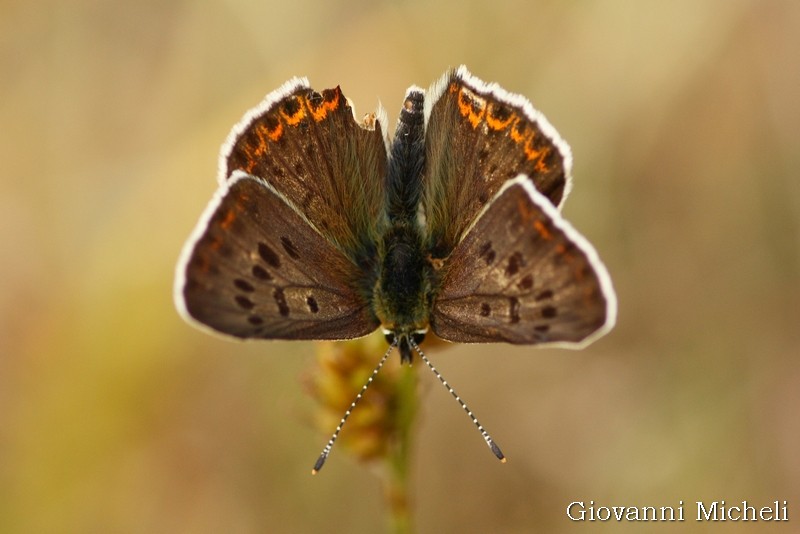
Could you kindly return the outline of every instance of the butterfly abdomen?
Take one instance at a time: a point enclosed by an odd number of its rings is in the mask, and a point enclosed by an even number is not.
[[[392,145],[386,180],[386,206],[388,218],[391,223],[399,221],[411,221],[417,218],[417,215],[422,187],[421,180],[424,168],[425,149],[424,140],[424,119],[423,112],[424,92],[411,87],[408,92],[399,118],[398,125]]]

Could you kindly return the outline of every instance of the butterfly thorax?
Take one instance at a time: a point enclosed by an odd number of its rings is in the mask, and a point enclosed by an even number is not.
[[[406,337],[414,335],[418,336],[427,330],[429,321],[430,266],[421,249],[421,237],[417,228],[405,226],[394,226],[384,235],[380,276],[377,281],[374,296],[373,307],[385,330],[398,338],[402,361],[410,360],[410,352],[406,353],[404,349],[407,345]]]

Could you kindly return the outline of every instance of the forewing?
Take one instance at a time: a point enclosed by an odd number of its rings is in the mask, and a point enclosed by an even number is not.
[[[366,300],[356,288],[360,272],[354,263],[319,233],[291,203],[261,179],[237,172],[218,191],[186,245],[177,268],[175,295],[177,306],[187,320],[225,334],[241,338],[300,339],[343,339],[361,336],[373,331],[378,324]]]
[[[430,89],[426,98],[425,122],[426,128],[426,167],[422,202],[425,210],[428,232],[428,245],[433,257],[445,258],[460,240],[464,232],[484,206],[507,181],[522,173],[528,176],[532,184],[555,206],[559,206],[568,192],[570,184],[571,154],[569,147],[541,113],[537,111],[525,97],[507,92],[495,84],[487,84],[473,76],[463,66],[446,75]]]
[[[387,163],[387,142],[385,136],[385,115],[380,109],[377,114],[369,114],[360,122],[355,121],[353,109],[339,87],[318,92],[312,91],[305,79],[295,79],[269,95],[234,127],[222,150],[220,158],[220,182],[228,181],[236,170],[262,178],[284,197],[294,204],[307,219],[313,222],[323,235],[357,263],[372,261],[377,234],[376,228],[383,205],[383,184]]]
[[[524,175],[508,182],[482,212],[443,266],[440,288],[433,301],[432,328],[439,337],[456,342],[506,342],[518,344],[556,344],[576,348],[586,345],[612,328],[616,315],[616,297],[607,272],[592,246],[564,220],[546,197],[536,191]]]

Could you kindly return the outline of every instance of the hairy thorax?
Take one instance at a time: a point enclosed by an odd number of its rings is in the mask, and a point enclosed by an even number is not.
[[[374,292],[374,308],[385,330],[401,337],[427,329],[429,321],[430,276],[432,269],[420,245],[421,238],[418,229],[411,225],[399,224],[389,229],[384,236],[380,274]]]

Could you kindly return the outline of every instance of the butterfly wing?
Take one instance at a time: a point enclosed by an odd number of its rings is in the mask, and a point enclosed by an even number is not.
[[[424,206],[428,231],[428,248],[434,258],[444,258],[450,253],[475,217],[506,181],[521,173],[527,175],[534,186],[554,205],[559,206],[568,192],[570,184],[571,151],[542,114],[535,110],[526,98],[505,91],[495,84],[487,84],[474,77],[463,66],[448,73],[430,89],[426,97],[425,119],[426,133],[426,167],[422,202]]]
[[[378,239],[377,227],[383,204],[383,183],[387,165],[387,141],[385,137],[385,113],[379,109],[378,115],[370,114],[360,123],[355,120],[352,107],[338,87],[318,92],[311,90],[306,79],[294,79],[265,98],[261,104],[249,112],[233,129],[220,154],[220,182],[228,181],[236,170],[261,178],[287,199],[338,248],[359,264],[368,264],[374,259],[374,244]]]
[[[382,211],[383,181],[387,164],[387,142],[384,135],[385,117],[370,114],[360,123],[355,120],[352,108],[338,87],[315,93],[304,79],[293,79],[272,93],[235,125],[221,150],[219,166],[220,188],[185,247],[177,269],[175,297],[179,309],[189,321],[239,338],[340,339],[365,335],[378,325],[366,298],[375,280],[377,225]]]
[[[344,339],[366,335],[377,327],[378,323],[365,298],[356,288],[361,271],[354,263],[315,228],[292,203],[265,181],[237,171],[220,188],[185,246],[177,268],[175,298],[178,309],[188,321],[221,333],[241,338],[297,339]]]
[[[431,327],[438,336],[453,342],[506,342],[518,344],[553,344],[576,348],[584,346],[612,329],[616,316],[616,298],[608,273],[591,245],[563,219],[547,197],[537,191],[526,176],[522,175],[505,184],[479,215],[443,266],[440,289],[434,298]]]

